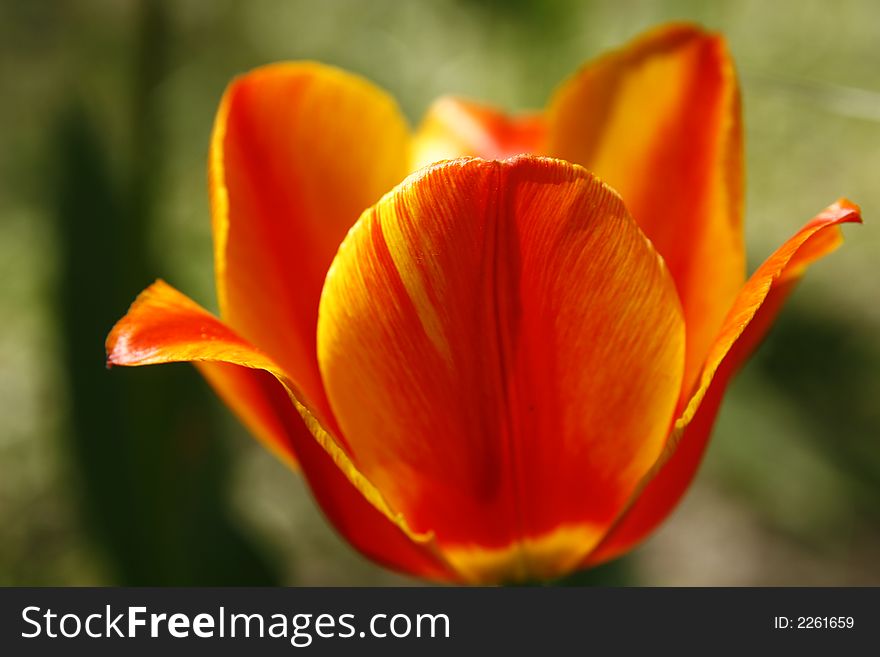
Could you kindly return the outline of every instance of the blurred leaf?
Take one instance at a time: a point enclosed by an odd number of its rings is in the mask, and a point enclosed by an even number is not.
[[[864,511],[876,515],[880,514],[876,501],[880,492],[880,406],[876,403],[880,396],[880,354],[875,339],[858,326],[835,317],[825,309],[815,310],[793,304],[783,313],[764,346],[757,352],[755,366],[760,368],[764,377],[773,382],[806,419],[807,435],[816,451],[846,474],[853,490],[854,500],[860,502]]]
[[[162,44],[167,37],[160,3],[145,4],[132,127],[133,145],[129,179],[111,176],[104,144],[83,106],[73,105],[60,117],[54,146],[58,169],[54,216],[61,246],[58,297],[58,313],[71,410],[69,449],[78,475],[85,515],[116,571],[118,583],[127,585],[270,584],[277,580],[275,570],[233,524],[228,508],[229,459],[217,437],[219,433],[207,387],[193,370],[184,366],[129,371],[104,369],[103,338],[134,297],[157,273],[147,252],[147,229],[152,217],[152,191],[161,163],[156,113],[150,106],[151,90],[161,76]]]

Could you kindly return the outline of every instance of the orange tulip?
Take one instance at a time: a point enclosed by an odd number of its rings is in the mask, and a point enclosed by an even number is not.
[[[737,82],[724,40],[691,25],[662,27],[583,68],[559,88],[542,114],[514,118],[473,103],[448,98],[437,101],[412,135],[392,98],[359,77],[315,63],[285,63],[262,68],[234,80],[221,101],[208,157],[220,320],[160,280],[141,294],[107,339],[108,362],[113,366],[192,361],[253,434],[305,477],[324,512],[340,533],[362,553],[391,568],[435,580],[480,583],[551,578],[608,560],[634,547],[668,515],[695,475],[727,382],[764,333],[806,266],[839,246],[841,222],[860,221],[858,207],[842,199],[821,212],[745,281],[742,227],[742,140]]]

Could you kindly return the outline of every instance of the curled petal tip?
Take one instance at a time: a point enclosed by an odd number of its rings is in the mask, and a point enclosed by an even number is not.
[[[860,206],[846,198],[842,197],[833,204],[824,212],[819,217],[840,223],[863,223]]]
[[[135,355],[131,347],[129,338],[133,327],[133,313],[148,300],[163,292],[172,289],[163,279],[156,279],[153,283],[141,292],[130,305],[126,315],[115,324],[109,333],[105,341],[106,366],[109,370],[115,365],[128,365],[137,360],[139,355]]]

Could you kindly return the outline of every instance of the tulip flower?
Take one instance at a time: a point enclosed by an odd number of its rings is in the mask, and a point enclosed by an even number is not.
[[[542,113],[514,116],[469,101],[447,98],[437,101],[412,133],[391,97],[360,77],[310,61],[267,65],[234,80],[222,99],[210,144],[209,167],[219,319],[161,280],[143,292],[107,338],[108,363],[117,366],[192,361],[253,435],[305,477],[317,502],[338,532],[363,554],[395,570],[439,581],[482,583],[549,579],[614,558],[641,542],[670,512],[693,480],[728,381],[765,332],[805,268],[840,244],[840,223],[860,220],[858,207],[842,199],[819,213],[746,279],[742,224],[742,145],[739,95],[735,72],[723,38],[687,24],[658,29],[584,67],[560,86]]]

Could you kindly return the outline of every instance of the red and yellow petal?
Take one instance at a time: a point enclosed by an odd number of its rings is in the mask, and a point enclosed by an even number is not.
[[[222,319],[296,378],[301,391],[324,422],[331,424],[315,356],[315,335],[319,297],[326,271],[344,235],[362,212],[407,175],[410,140],[407,124],[393,98],[359,77],[317,63],[299,62],[266,66],[236,79],[227,90],[216,118],[209,160],[217,289]]]
[[[490,106],[463,99],[448,96],[439,98],[428,109],[413,138],[411,171],[442,160],[473,156],[488,159],[503,159],[520,154],[536,154],[542,150],[546,131],[543,116],[537,113],[510,115]]]
[[[296,386],[277,364],[191,300],[161,281],[144,291],[107,338],[108,365],[141,365],[186,361],[195,363],[219,394],[257,437],[288,463],[298,462],[319,504],[333,524],[348,541],[366,555],[385,565],[404,572],[434,579],[449,580],[457,577],[434,548],[431,536],[417,534],[409,529],[404,518],[390,508],[376,489],[358,470],[345,452],[297,398]]]
[[[836,249],[843,240],[839,225],[846,222],[861,222],[858,207],[842,199],[821,213],[766,260],[743,287],[727,317],[701,373],[698,387],[676,423],[668,448],[628,507],[599,546],[590,556],[584,565],[591,565],[605,561],[625,552],[651,532],[672,510],[689,486],[701,461],[715,418],[729,380],[765,335],[787,297],[810,264]]]
[[[662,450],[679,394],[684,356],[684,327],[674,286],[663,264],[614,193],[582,168],[547,158],[523,157],[501,162],[470,159],[442,163],[413,176],[362,216],[343,244],[329,272],[321,302],[318,327],[318,358],[332,409],[360,468],[417,532],[432,531],[442,552],[467,580],[478,581],[556,576],[576,565],[601,536]]]
[[[687,330],[687,349],[683,396],[689,395],[712,341],[744,280],[745,261],[742,231],[742,134],[738,88],[733,65],[722,37],[689,25],[672,25],[652,32],[584,67],[560,87],[547,107],[547,153],[584,166],[619,192],[632,216],[666,261],[682,302]]]

